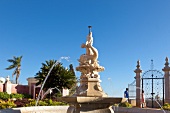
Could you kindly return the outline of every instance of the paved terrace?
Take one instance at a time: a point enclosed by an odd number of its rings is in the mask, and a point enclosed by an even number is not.
[[[28,107],[14,108],[10,109],[0,110],[0,113],[66,113],[68,108],[68,106],[39,106],[37,107]],[[114,113],[166,113],[170,113],[170,111],[166,111],[164,112],[164,111],[159,109],[143,108],[129,108],[117,107],[113,107]],[[93,113],[92,111],[91,113]]]

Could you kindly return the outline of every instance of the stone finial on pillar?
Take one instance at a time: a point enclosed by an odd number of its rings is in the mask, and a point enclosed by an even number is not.
[[[12,88],[11,84],[12,84],[10,80],[9,76],[7,76],[5,84],[5,91],[9,94],[11,94],[11,86]]]
[[[141,78],[140,73],[141,75],[142,71],[140,68],[140,62],[138,59],[137,64],[136,68],[137,67],[134,71],[136,74],[135,79],[136,77],[136,106],[138,107],[142,106],[140,104],[140,95],[141,95],[140,91],[141,87],[140,89],[141,85],[140,87]]]
[[[165,101],[166,103],[170,103],[170,81],[169,80],[170,76],[169,72],[170,73],[169,61],[168,57],[166,57],[165,62],[165,67],[161,70],[164,71],[164,75],[165,85]]]
[[[169,67],[169,60],[167,56],[165,60],[166,61],[165,66],[165,67]]]
[[[137,69],[133,72],[137,73],[141,73],[142,71],[140,68],[140,60],[137,61],[137,67],[136,65]]]

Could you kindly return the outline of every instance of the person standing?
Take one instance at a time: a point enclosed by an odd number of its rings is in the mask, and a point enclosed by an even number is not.
[[[145,99],[144,90],[142,90],[141,97],[141,107],[144,108],[146,107]]]
[[[124,92],[124,98],[128,98],[129,100],[129,96],[128,89],[127,87],[126,90]]]

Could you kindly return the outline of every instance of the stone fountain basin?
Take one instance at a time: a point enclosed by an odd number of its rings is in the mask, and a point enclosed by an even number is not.
[[[89,103],[98,103],[103,104],[101,103],[105,104],[103,103],[112,104],[119,103],[127,101],[127,98],[123,98],[119,97],[121,98],[117,97],[69,97],[65,96],[67,97],[60,97],[56,98],[60,101],[61,101],[72,104],[80,103],[78,104]]]
[[[113,110],[109,108],[116,103],[117,104],[122,103],[120,102],[124,102],[128,99],[124,98],[120,98],[116,97],[118,98],[112,97],[86,97],[78,96],[76,97],[61,97],[57,99],[60,101],[62,101],[70,104],[70,106],[67,111],[69,112],[67,113],[112,113],[114,112],[110,112]]]

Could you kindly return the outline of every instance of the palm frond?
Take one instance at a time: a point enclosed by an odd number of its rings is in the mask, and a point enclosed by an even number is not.
[[[7,61],[13,63],[16,61],[12,59],[8,59]]]
[[[15,65],[11,65],[8,67],[4,69],[9,70],[10,70],[16,67]]]

